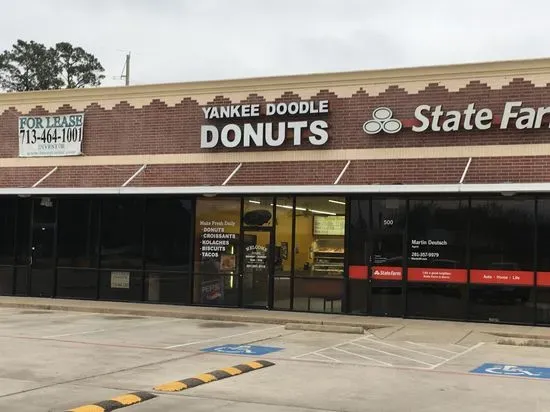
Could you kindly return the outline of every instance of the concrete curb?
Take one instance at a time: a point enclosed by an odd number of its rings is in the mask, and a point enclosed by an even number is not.
[[[550,335],[525,334],[519,333],[497,332],[482,332],[488,334],[502,338],[522,339],[537,340],[543,340],[550,341]]]
[[[519,346],[526,347],[535,347],[550,348],[550,339],[540,339],[518,338],[512,338],[501,338],[496,341],[497,345],[502,345]]]
[[[365,328],[358,326],[351,326],[329,325],[319,325],[303,323],[287,323],[285,326],[285,330],[313,331],[318,332],[348,333],[353,334],[364,334]]]
[[[87,313],[110,314],[151,317],[163,317],[187,319],[253,323],[274,324],[284,325],[289,324],[315,325],[322,326],[336,326],[358,328],[362,330],[384,328],[393,326],[382,324],[372,324],[354,320],[324,320],[289,317],[285,316],[285,312],[280,312],[280,316],[273,316],[274,312],[270,312],[270,316],[263,316],[260,312],[257,314],[247,313],[243,314],[199,312],[181,310],[186,307],[174,306],[173,311],[168,307],[161,310],[153,308],[148,308],[146,303],[143,308],[130,308],[107,306],[103,307],[95,305],[93,306],[86,306],[86,301],[82,301],[82,305],[64,304],[57,303],[19,302],[4,302],[0,301],[0,307],[22,309],[27,309],[57,311],[66,311]],[[194,310],[198,307],[192,307]]]

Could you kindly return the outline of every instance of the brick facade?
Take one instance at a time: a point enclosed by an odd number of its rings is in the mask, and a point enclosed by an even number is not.
[[[30,187],[57,165],[57,170],[41,183],[40,187],[119,187],[146,162],[142,156],[173,156],[156,164],[151,164],[131,182],[130,186],[148,187],[195,186],[219,186],[242,163],[228,185],[332,185],[349,160],[336,152],[350,149],[368,156],[372,149],[388,150],[380,159],[353,159],[339,183],[353,185],[390,184],[457,184],[470,157],[474,158],[463,183],[550,182],[548,167],[550,152],[538,152],[531,156],[432,156],[427,160],[421,155],[407,155],[407,149],[420,148],[433,149],[481,146],[544,145],[549,143],[550,131],[546,125],[536,130],[501,129],[496,125],[486,131],[428,132],[416,133],[410,130],[415,109],[419,104],[443,105],[444,110],[464,110],[468,104],[475,103],[476,108],[490,108],[495,114],[502,113],[505,102],[518,101],[529,107],[550,106],[550,71],[529,76],[520,71],[501,73],[492,65],[493,75],[481,73],[477,65],[469,75],[467,65],[457,77],[462,83],[462,87],[448,87],[450,79],[435,75],[413,91],[407,85],[411,80],[393,82],[389,72],[382,90],[375,93],[373,83],[362,85],[361,79],[351,82],[349,74],[334,86],[316,80],[315,88],[305,81],[290,88],[258,90],[242,93],[212,92],[214,97],[206,100],[198,95],[167,95],[165,86],[159,86],[159,96],[142,98],[137,105],[131,97],[141,89],[128,88],[127,98],[104,100],[115,92],[105,88],[105,96],[100,96],[101,88],[94,91],[97,100],[86,100],[86,91],[77,91],[68,98],[66,92],[48,92],[49,108],[32,94],[20,93],[22,104],[18,105],[16,96],[0,97],[0,106],[5,108],[0,117],[0,187]],[[200,149],[200,128],[204,124],[244,123],[245,120],[213,121],[205,120],[201,107],[211,105],[300,101],[298,100],[329,100],[329,114],[267,118],[263,116],[251,120],[270,122],[324,119],[329,123],[329,139],[326,145],[316,147],[306,143],[294,147],[289,137],[282,147],[224,148]],[[45,166],[35,159],[18,159],[17,116],[85,112],[83,155],[70,165],[66,159],[52,160]],[[405,126],[398,134],[367,135],[362,129],[363,123],[371,118],[373,109],[382,106],[392,108],[394,118],[401,120]],[[277,153],[288,153],[288,157],[279,162],[268,157]],[[116,156],[137,158],[120,164],[112,159]],[[500,88],[491,84],[491,76],[499,76]],[[177,156],[200,156],[191,162]],[[302,89],[307,86],[316,92],[307,94]],[[260,161],[254,156],[265,156]]]

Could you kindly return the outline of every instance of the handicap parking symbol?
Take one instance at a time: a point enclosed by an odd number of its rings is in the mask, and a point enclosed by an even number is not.
[[[550,379],[550,368],[540,367],[497,364],[486,363],[471,371],[471,373],[506,376],[525,377],[529,378]]]
[[[270,353],[279,351],[283,349],[279,347],[259,346],[255,345],[240,345],[228,344],[201,349],[202,352],[209,352],[229,354],[238,355],[251,355],[249,356],[264,355]]]

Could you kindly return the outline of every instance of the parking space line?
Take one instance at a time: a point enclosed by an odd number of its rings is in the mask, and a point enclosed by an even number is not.
[[[441,348],[439,348],[427,345],[428,344],[419,343],[408,341],[406,341],[406,343],[417,346],[429,349],[441,351],[453,354],[457,354],[460,352],[456,352],[449,350]]]
[[[97,329],[95,330],[84,331],[82,332],[70,333],[54,335],[50,335],[41,337],[41,338],[46,339],[56,338],[70,336],[82,335],[100,332],[103,332],[112,329]]]
[[[433,364],[415,359],[413,358],[400,355],[394,353],[388,352],[359,344],[358,344],[354,342],[350,344],[357,346],[370,350],[385,354],[387,355],[396,357],[411,361],[429,366],[433,366]]]
[[[201,344],[235,337],[244,336],[249,334],[263,332],[271,330],[280,329],[285,327],[283,325],[279,325],[279,326],[256,330],[246,332],[242,333],[213,338],[204,340],[191,342],[164,347],[164,349],[172,349],[176,348],[189,346],[197,344]]]
[[[386,366],[393,366],[392,364],[379,360],[362,355],[351,352],[337,347],[332,348],[332,349],[346,353],[350,355],[355,356],[368,360],[376,362],[382,364]],[[350,344],[356,345],[355,342]],[[363,346],[361,345],[357,345],[358,346]]]
[[[331,357],[327,355],[322,354],[322,353],[317,352],[310,355],[322,357],[330,360],[331,361],[339,363],[340,361],[337,359]]]
[[[430,354],[423,352],[399,346],[376,340],[368,338],[365,339],[368,340],[368,341],[387,346],[399,349],[418,354],[432,357],[444,360],[448,358]]]
[[[480,342],[475,345],[470,347],[462,352],[455,355],[451,357],[444,361],[432,366],[430,369],[432,370],[449,362],[450,361],[454,360],[463,355],[467,353],[476,349],[484,344],[484,342]]]
[[[138,325],[133,324],[131,325],[126,325],[118,327],[98,329],[85,331],[53,335],[43,336],[40,338],[47,339],[58,338],[62,337],[82,335],[112,331],[136,328]],[[183,319],[169,319],[167,320],[153,322],[149,322],[146,326],[161,324],[180,321]],[[142,318],[138,320],[143,320]]]

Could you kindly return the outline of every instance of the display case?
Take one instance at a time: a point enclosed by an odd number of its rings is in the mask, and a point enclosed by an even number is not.
[[[344,238],[336,235],[335,237],[325,238],[318,238],[314,243],[312,252],[313,256],[313,262],[312,269],[313,275],[342,275],[344,271]]]

